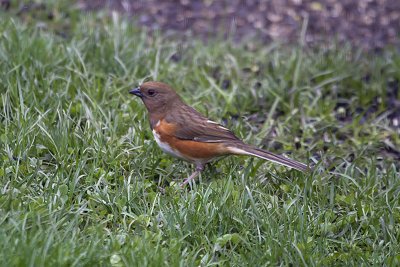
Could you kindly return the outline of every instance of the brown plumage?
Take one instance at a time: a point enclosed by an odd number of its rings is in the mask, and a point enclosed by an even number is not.
[[[205,164],[220,156],[229,155],[241,155],[254,156],[303,171],[311,170],[307,165],[285,157],[245,144],[228,129],[221,125],[208,119],[191,107],[184,103],[172,88],[166,84],[152,81],[144,83],[138,88],[130,90],[130,93],[140,97],[143,101],[149,113],[149,118],[154,137],[163,151],[171,155],[196,164],[196,171],[184,181],[183,186],[197,176],[204,168]]]

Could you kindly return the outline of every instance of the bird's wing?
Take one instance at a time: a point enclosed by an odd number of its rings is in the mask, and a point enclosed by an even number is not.
[[[185,105],[184,107],[180,107],[179,112],[174,112],[174,118],[170,118],[166,117],[167,121],[169,120],[174,121],[177,125],[175,135],[178,138],[184,140],[191,140],[200,142],[215,143],[221,143],[229,141],[240,141],[231,131],[220,124],[215,122],[208,119],[198,112],[189,106]]]

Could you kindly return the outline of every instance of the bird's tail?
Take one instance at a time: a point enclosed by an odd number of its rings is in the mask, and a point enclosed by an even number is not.
[[[227,146],[227,149],[228,147],[230,153],[238,155],[243,155],[254,156],[286,166],[296,169],[303,172],[306,172],[311,170],[307,165],[283,156],[274,154],[270,152],[257,148],[251,146],[246,144],[236,144],[233,146]]]

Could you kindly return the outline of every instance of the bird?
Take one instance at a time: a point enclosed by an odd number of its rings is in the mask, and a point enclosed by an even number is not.
[[[166,153],[172,156],[194,164],[195,166],[195,171],[181,183],[182,187],[194,179],[204,170],[206,165],[212,161],[221,157],[229,155],[241,155],[257,157],[269,161],[283,165],[304,172],[311,170],[307,165],[289,158],[246,144],[231,131],[222,125],[204,116],[193,108],[185,103],[172,87],[165,83],[156,81],[148,81],[135,88],[129,90],[129,93],[139,97],[143,102],[147,110],[151,129],[155,140],[159,147]]]

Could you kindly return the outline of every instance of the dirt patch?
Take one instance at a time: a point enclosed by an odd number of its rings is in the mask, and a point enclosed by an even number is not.
[[[172,31],[187,34],[192,34],[206,38],[219,34],[237,39],[250,35],[256,36],[265,41],[278,40],[286,42],[296,42],[299,38],[303,24],[308,21],[305,39],[306,43],[311,44],[329,43],[335,40],[350,42],[356,46],[366,49],[380,49],[390,44],[399,45],[400,22],[400,0],[322,0],[318,1],[294,0],[271,0],[267,1],[245,0],[203,0],[199,1],[179,0],[138,1],[104,0],[78,0],[78,7],[84,10],[96,10],[105,8],[122,12],[131,16],[141,25],[154,29],[158,29],[168,32]]]

